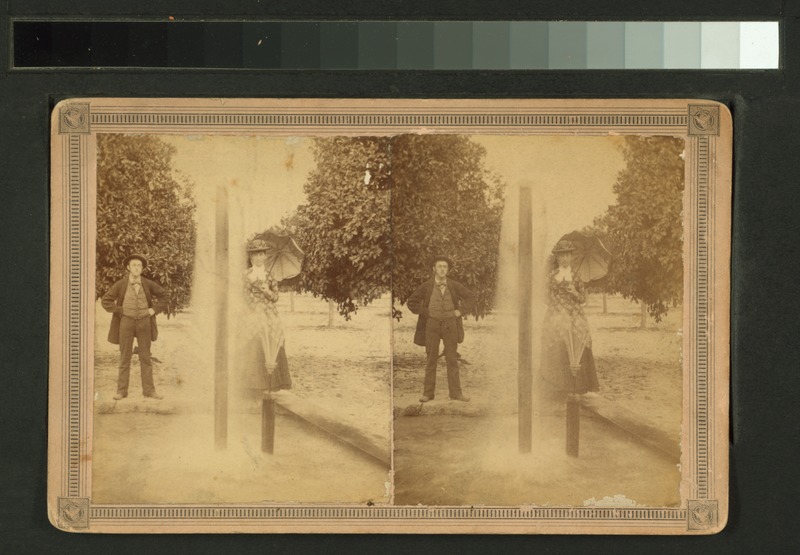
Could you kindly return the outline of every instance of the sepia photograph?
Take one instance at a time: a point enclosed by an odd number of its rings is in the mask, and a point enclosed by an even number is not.
[[[730,258],[731,119],[724,106],[704,100],[546,100],[98,99],[65,100],[53,110],[48,511],[54,527],[77,532],[432,533],[708,534],[720,531],[727,521]]]
[[[395,232],[395,250],[418,262],[414,287],[401,289],[411,271],[396,265],[395,302],[405,312],[394,327],[395,499],[398,504],[475,505],[677,506],[680,502],[680,451],[682,384],[684,139],[677,137],[422,136],[429,158],[408,154],[413,170],[394,166],[393,229],[404,230],[423,219],[408,238]],[[412,189],[419,199],[405,200],[404,190]],[[393,153],[405,147],[399,140]],[[435,207],[448,207],[443,216]]]
[[[390,493],[390,296],[387,282],[358,283],[358,261],[349,249],[361,248],[365,257],[389,266],[386,251],[356,228],[336,235],[343,206],[332,206],[324,195],[333,179],[328,143],[306,137],[272,138],[247,136],[102,134],[97,137],[97,229],[92,496],[97,503],[186,502],[388,502]],[[388,235],[388,197],[363,208],[376,236]],[[357,313],[347,301],[350,297],[371,302]]]

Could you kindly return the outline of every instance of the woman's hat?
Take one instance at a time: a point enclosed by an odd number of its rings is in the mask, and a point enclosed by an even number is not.
[[[576,249],[572,242],[567,240],[560,240],[551,251],[554,254],[564,253],[571,252],[575,251]]]
[[[266,241],[259,238],[255,238],[249,243],[247,247],[247,252],[257,252],[264,251],[268,250],[268,245]]]
[[[143,268],[147,267],[148,263],[146,258],[139,254],[131,254],[125,258],[123,266],[127,268],[131,260],[140,260],[142,264]]]

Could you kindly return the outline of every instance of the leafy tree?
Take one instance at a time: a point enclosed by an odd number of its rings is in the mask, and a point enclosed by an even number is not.
[[[176,149],[154,136],[140,135],[100,134],[98,138],[97,173],[97,238],[96,297],[101,296],[119,279],[127,273],[123,266],[124,258],[133,253],[140,253],[149,260],[144,273],[170,291],[168,314],[176,313],[188,305],[190,298],[196,233],[195,210],[191,183],[176,181],[171,164]]]
[[[498,248],[502,207],[502,186],[483,169],[484,148],[465,137],[442,135],[402,135],[393,137],[336,137],[316,140],[314,150],[317,166],[306,183],[307,203],[282,223],[283,229],[292,230],[306,255],[303,273],[297,287],[337,303],[339,311],[345,317],[390,290],[395,301],[403,305],[416,286],[431,276],[433,256],[444,253],[455,261],[455,275],[478,292],[476,315],[482,316],[490,308],[496,280]]]
[[[303,271],[297,284],[298,291],[307,291],[337,304],[339,312],[346,317],[357,310],[358,305],[366,305],[387,291],[391,284],[390,215],[391,190],[388,176],[389,154],[389,139],[377,137],[337,137],[316,140],[313,147],[316,164],[305,185],[307,203],[299,207],[297,212],[283,221],[283,228],[293,232],[298,243],[305,253]]]
[[[419,284],[432,276],[432,259],[438,254],[444,254],[454,261],[453,275],[476,292],[475,317],[483,317],[492,306],[497,278],[500,231],[503,206],[503,186],[497,177],[489,175],[483,164],[485,148],[462,135],[403,135],[394,138],[392,150],[392,165],[393,189],[392,208],[394,272],[392,278],[392,290],[395,301],[403,305]]]
[[[614,186],[618,201],[595,224],[603,231],[614,258],[605,285],[606,290],[640,302],[642,306],[641,328],[646,326],[646,312],[658,321],[683,299],[683,235],[682,220],[684,181],[683,139],[668,137],[627,137],[623,150],[626,166],[620,173]]]

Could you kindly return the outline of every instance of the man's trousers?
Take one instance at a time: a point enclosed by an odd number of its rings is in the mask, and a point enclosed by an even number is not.
[[[155,393],[153,378],[151,355],[150,351],[151,345],[151,322],[150,317],[135,319],[122,315],[120,325],[120,358],[117,393],[121,395],[127,395],[129,386],[130,370],[134,337],[137,341],[140,364],[143,395],[147,396]]]
[[[426,328],[426,346],[427,360],[424,384],[424,396],[433,399],[435,395],[436,375],[440,342],[444,344],[444,352],[447,368],[449,394],[450,398],[460,397],[462,393],[460,382],[457,354],[457,318],[450,318],[443,320],[428,318]]]

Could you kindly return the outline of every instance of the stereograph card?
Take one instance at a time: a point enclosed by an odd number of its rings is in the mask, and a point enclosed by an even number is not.
[[[51,264],[48,514],[53,526],[69,532],[134,533],[420,533],[711,534],[724,528],[728,512],[728,419],[732,117],[723,105],[707,100],[502,100],[144,99],[86,98],[61,101],[52,113]]]

